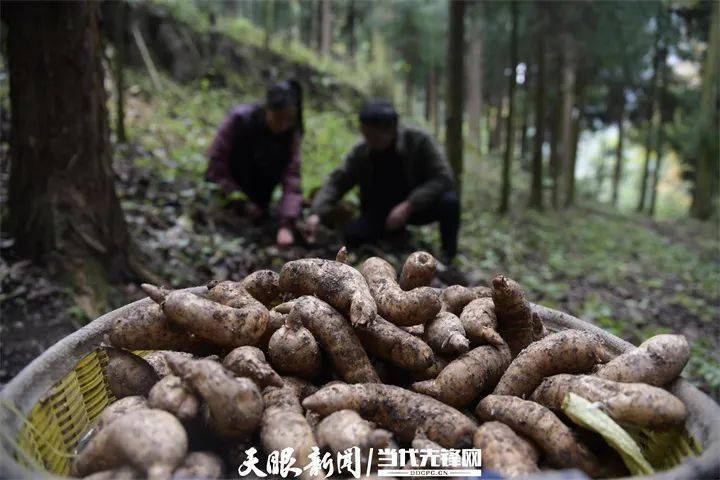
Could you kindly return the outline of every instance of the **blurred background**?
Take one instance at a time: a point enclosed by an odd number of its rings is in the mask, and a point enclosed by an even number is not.
[[[302,176],[304,197],[309,198],[358,139],[357,109],[365,98],[391,98],[405,123],[422,126],[443,144],[462,190],[462,224],[458,268],[470,284],[485,284],[493,273],[503,272],[520,281],[533,301],[572,313],[635,343],[660,332],[684,333],[692,341],[693,357],[684,374],[717,400],[720,387],[720,282],[718,104],[720,17],[717,1],[526,1],[364,0],[166,1],[3,3],[0,78],[1,351],[0,380],[4,382],[51,344],[106,311],[141,297],[138,282],[150,281],[176,287],[198,285],[213,279],[240,279],[257,268],[278,268],[288,259],[309,256],[333,257],[342,241],[330,230],[316,243],[277,249],[273,229],[226,214],[213,200],[217,189],[204,180],[207,150],[224,116],[238,103],[263,100],[266,87],[277,79],[298,78],[306,92]],[[411,249],[438,250],[435,228],[419,227],[405,251],[383,250],[382,254],[399,263]],[[353,262],[379,251],[350,252]],[[356,208],[357,198],[351,194],[347,209]]]

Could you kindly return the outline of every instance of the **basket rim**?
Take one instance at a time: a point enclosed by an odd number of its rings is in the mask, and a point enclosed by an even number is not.
[[[148,298],[143,298],[105,314],[57,342],[30,363],[7,384],[0,392],[2,399],[15,405],[23,415],[27,415],[30,411],[45,395],[51,386],[70,372],[81,358],[95,350],[102,340],[104,335],[114,322],[128,311],[152,300]],[[720,405],[681,377],[671,386],[670,391],[684,401],[690,413],[686,426],[691,433],[701,440],[703,452],[699,457],[689,458],[674,468],[645,477],[655,480],[669,480],[689,478],[718,478],[720,474]],[[549,326],[561,329],[573,328],[600,334],[607,348],[619,355],[635,346],[596,326],[571,315],[542,305],[531,304],[534,312]],[[64,478],[48,472],[31,469],[18,464],[4,443],[0,440],[0,475],[9,478]],[[21,420],[3,408],[0,412],[0,419],[10,435],[17,436],[22,425]],[[182,289],[194,293],[199,293],[205,290],[204,286]],[[641,477],[624,477],[628,479]]]

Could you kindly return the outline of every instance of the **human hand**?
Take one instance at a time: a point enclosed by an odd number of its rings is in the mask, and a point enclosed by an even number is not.
[[[276,244],[280,247],[288,247],[294,244],[294,237],[293,233],[291,229],[287,227],[281,227],[277,233]]]
[[[247,216],[251,219],[257,219],[263,216],[264,210],[259,206],[255,203],[249,200],[245,201],[245,212]]]
[[[386,230],[397,230],[403,227],[406,223],[410,216],[412,208],[410,203],[407,200],[395,205],[388,215],[385,222],[385,226]]]

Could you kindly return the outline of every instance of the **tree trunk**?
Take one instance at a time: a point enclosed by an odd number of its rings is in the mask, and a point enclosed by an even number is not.
[[[309,0],[302,3],[308,5],[310,12],[310,22],[308,47],[310,48],[319,54],[320,50],[321,36],[320,20],[322,7],[320,0]]]
[[[649,210],[648,214],[652,217],[655,213],[659,179],[661,175],[663,155],[663,146],[665,139],[665,126],[662,120],[658,127],[658,135],[656,149],[656,162],[653,172]]]
[[[437,94],[436,89],[436,70],[434,60],[430,67],[426,81],[425,118],[428,124],[433,124],[436,113],[435,109],[436,107],[435,102],[435,98]]]
[[[469,80],[467,88],[468,99],[467,103],[470,143],[479,149],[481,145],[482,92],[482,51],[483,47],[482,24],[482,14],[483,2],[475,2],[473,7],[478,9],[478,20],[474,23],[470,40],[470,48],[468,54],[468,78]]]
[[[561,145],[560,140],[561,122],[561,117],[560,106],[556,104],[553,108],[551,119],[550,157],[549,166],[551,181],[551,206],[556,209],[559,204],[559,190],[560,174],[561,170],[560,165],[561,153],[560,155]]]
[[[272,36],[274,32],[275,0],[265,0],[263,3],[265,9],[264,28],[265,32],[264,39],[264,47],[266,50],[270,49],[271,44]]]
[[[485,138],[487,138],[487,149],[488,153],[492,152],[493,148],[493,135],[495,122],[495,118],[493,114],[495,110],[490,99],[488,99],[487,106],[485,109],[485,131],[486,133]]]
[[[330,56],[332,35],[332,13],[330,0],[322,0],[321,30],[321,46],[320,50],[321,56],[327,58]]]
[[[659,100],[659,123],[657,127],[657,140],[655,152],[656,161],[653,171],[650,194],[649,215],[654,217],[656,206],[658,185],[662,170],[663,150],[665,139],[665,123],[669,121],[667,113],[667,72],[668,68],[666,64],[667,54],[667,49],[663,47],[660,54],[659,69],[660,67],[659,78],[660,85]]]
[[[529,206],[538,210],[543,210],[543,153],[542,149],[544,141],[545,127],[545,36],[544,25],[542,23],[538,28],[536,51],[536,57],[537,73],[535,89],[535,128],[534,147],[532,165],[532,173],[531,188],[529,200]]]
[[[574,116],[572,123],[571,146],[570,162],[567,174],[567,188],[564,206],[567,208],[573,205],[575,200],[575,187],[577,151],[579,141],[582,127],[582,121],[583,117],[582,110],[582,101],[581,92],[576,92],[576,108],[577,116]]]
[[[355,67],[357,66],[356,53],[356,9],[355,0],[349,0],[348,6],[347,21],[348,47],[348,55],[350,59],[350,63]]]
[[[524,94],[522,96],[523,100],[522,105],[522,121],[520,129],[520,156],[523,165],[526,165],[525,160],[527,152],[528,127],[530,112],[530,94],[531,88],[529,68],[525,76],[525,81],[523,85],[523,90]]]
[[[708,220],[716,210],[717,199],[718,153],[717,136],[718,112],[716,107],[718,100],[718,69],[720,65],[720,8],[717,3],[713,2],[712,7],[708,45],[703,70],[700,111],[700,120],[698,124],[698,154],[694,175],[695,183],[690,214],[701,220]]]
[[[412,70],[410,69],[406,72],[405,81],[405,113],[409,119],[413,114],[413,93]]]
[[[441,119],[442,117],[440,107],[440,100],[441,95],[439,94],[441,86],[440,77],[440,71],[436,68],[433,69],[434,74],[433,105],[433,115],[434,133],[435,137],[439,139],[441,131]]]
[[[113,72],[116,94],[116,128],[115,130],[117,142],[122,145],[126,142],[124,98],[124,69],[126,45],[125,33],[127,24],[127,4],[124,2],[116,2],[115,7],[118,18],[115,22],[114,36],[115,52],[113,64]]]
[[[98,27],[100,2],[72,2],[4,5],[3,15],[8,25],[7,42],[12,117],[10,151],[11,163],[8,198],[9,225],[18,254],[38,262],[46,262],[75,288],[77,303],[89,314],[96,314],[104,306],[108,275],[125,275],[129,237],[114,185],[101,57],[101,45]]]
[[[490,151],[497,151],[501,147],[503,131],[502,130],[502,122],[503,116],[502,116],[504,100],[501,96],[498,104],[494,110],[493,128],[490,140]]]
[[[618,131],[618,141],[616,149],[616,157],[612,182],[612,198],[611,196],[612,205],[616,207],[618,202],[620,183],[622,178],[623,160],[624,137],[625,133],[624,121],[625,113],[625,104],[626,104],[624,88],[621,88],[621,95],[618,110],[618,117],[617,121]]]
[[[646,202],[650,160],[653,152],[654,127],[656,95],[656,88],[659,60],[659,44],[661,34],[659,24],[659,17],[655,17],[659,27],[656,27],[655,48],[653,58],[651,79],[648,91],[647,128],[645,147],[645,156],[641,178],[637,211],[641,212],[645,210]]]
[[[503,214],[509,211],[510,205],[510,198],[514,141],[514,124],[515,92],[518,51],[518,34],[517,30],[518,16],[518,2],[511,2],[511,13],[512,17],[511,32],[510,57],[510,72],[508,80],[508,96],[509,100],[508,115],[506,121],[506,135],[505,150],[502,174],[501,199],[499,209],[499,213]]]
[[[446,101],[446,149],[447,157],[454,172],[457,187],[460,192],[463,169],[463,142],[462,131],[463,115],[464,39],[464,22],[465,0],[448,0],[449,14],[449,34],[447,61],[447,72],[448,70]]]
[[[573,116],[575,84],[575,72],[573,55],[570,36],[566,36],[563,41],[565,49],[564,63],[562,73],[562,106],[561,119],[562,123],[561,134],[561,162],[563,173],[565,199],[563,204],[567,207],[570,200],[574,184],[574,172],[572,168],[573,134]]]

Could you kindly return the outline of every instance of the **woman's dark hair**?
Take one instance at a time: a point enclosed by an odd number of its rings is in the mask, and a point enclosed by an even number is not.
[[[303,93],[301,85],[297,80],[292,79],[273,84],[268,89],[266,95],[266,103],[267,107],[273,110],[281,109],[291,105],[295,105],[297,109],[297,115],[296,130],[302,135],[304,132],[303,107]]]

